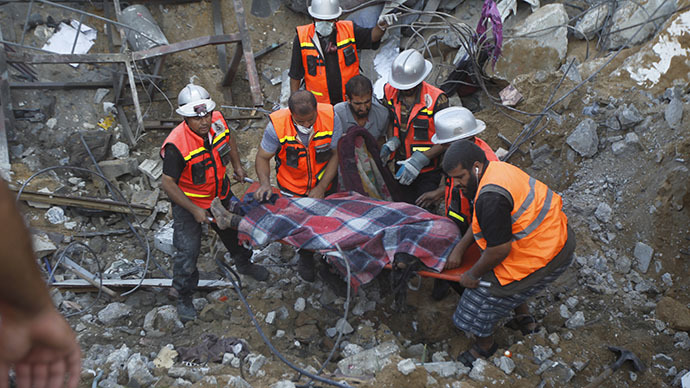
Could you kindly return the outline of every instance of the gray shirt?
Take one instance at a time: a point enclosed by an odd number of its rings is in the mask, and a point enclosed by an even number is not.
[[[280,142],[272,122],[269,120],[264,132],[260,146],[263,150],[272,154],[276,153],[280,147]],[[334,126],[330,144],[330,148],[337,151],[337,144],[340,137],[341,137],[342,131],[341,121],[336,114],[334,117]],[[308,146],[309,136],[303,134],[297,131],[298,138],[303,145]]]
[[[376,139],[378,139],[385,134],[389,123],[389,110],[374,99],[364,128]],[[359,125],[354,117],[347,101],[346,101],[335,104],[334,109],[336,114],[340,119],[341,125],[344,131],[347,131],[350,127]]]

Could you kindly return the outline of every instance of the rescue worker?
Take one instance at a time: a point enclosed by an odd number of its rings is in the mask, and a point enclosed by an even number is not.
[[[313,18],[313,23],[297,27],[297,34],[294,40],[289,74],[292,94],[299,89],[302,80],[304,80],[306,90],[312,92],[319,103],[329,103],[333,105],[345,100],[345,85],[353,77],[359,73],[359,55],[357,50],[366,49],[377,49],[380,41],[387,27],[397,19],[396,14],[380,15],[376,26],[372,28],[364,28],[356,25],[351,21],[337,20],[342,13],[338,0],[313,0],[307,11]]]
[[[177,312],[183,322],[196,319],[196,312],[192,304],[192,295],[198,283],[199,273],[196,265],[201,245],[202,224],[209,224],[217,233],[234,260],[238,272],[260,281],[268,280],[269,275],[266,269],[250,262],[252,251],[239,245],[236,230],[219,230],[208,210],[214,198],[219,197],[227,207],[233,194],[230,188],[230,181],[226,175],[226,165],[231,162],[236,179],[243,180],[246,176],[240,160],[235,140],[220,112],[214,110],[217,104],[211,99],[207,90],[191,82],[179,92],[177,113],[184,117],[184,121],[171,131],[161,147],[160,155],[163,159],[162,187],[173,203],[172,209],[174,222],[173,244],[177,251],[173,259],[173,287],[178,295]]]
[[[255,168],[261,186],[254,192],[254,198],[264,200],[273,193],[270,181],[270,159],[274,157],[276,164],[276,179],[278,187],[284,195],[302,197],[323,198],[335,190],[334,179],[337,175],[338,165],[337,144],[342,132],[339,119],[335,116],[333,105],[317,103],[315,96],[308,91],[300,90],[291,95],[288,101],[288,109],[282,109],[270,114],[255,161]],[[298,272],[301,278],[308,282],[313,282],[316,276],[313,252],[299,249]],[[321,272],[322,277],[335,276],[332,272]],[[333,278],[323,278],[333,285],[338,283]]]
[[[357,75],[348,81],[346,85],[346,101],[340,102],[334,106],[335,113],[341,122],[341,127],[345,133],[351,126],[359,126],[365,128],[376,140],[384,138],[390,124],[390,111],[373,98],[373,87],[371,81],[366,77],[362,75]]]
[[[432,143],[442,145],[446,149],[454,142],[464,140],[470,141],[480,147],[489,161],[495,161],[499,160],[489,145],[484,141],[476,136],[485,130],[486,126],[484,122],[475,118],[471,111],[463,107],[448,107],[436,113],[434,117],[436,132],[432,138]],[[436,203],[443,197],[445,207],[444,214],[458,225],[462,236],[464,235],[470,226],[472,214],[470,201],[462,195],[462,192],[451,177],[445,176],[437,189],[423,194],[417,199],[416,204],[421,207],[428,207]],[[450,282],[435,278],[432,293],[432,299],[441,300],[446,296],[450,286]]]
[[[44,278],[38,267],[32,248],[31,236],[25,225],[25,221],[17,209],[15,196],[8,188],[6,182],[0,179],[0,257],[0,337],[0,387],[16,386],[20,388],[37,387],[61,387],[74,388],[78,386],[81,373],[81,351],[75,334],[66,320],[55,307]],[[10,383],[10,370],[14,370],[14,384]]]
[[[400,53],[393,61],[389,81],[384,87],[385,101],[388,107],[393,113],[392,133],[389,133],[389,139],[381,148],[380,158],[386,163],[392,155],[397,164],[396,179],[403,185],[409,186],[409,202],[414,203],[419,196],[438,187],[442,175],[439,166],[439,158],[443,151],[443,147],[432,143],[431,139],[435,133],[435,127],[433,119],[435,112],[448,107],[448,98],[441,90],[423,81],[432,70],[432,64],[413,48]]]
[[[465,288],[453,317],[454,324],[460,329],[475,336],[476,341],[471,348],[458,356],[458,360],[470,368],[478,357],[488,358],[498,349],[493,337],[494,325],[514,310],[516,316],[507,326],[520,330],[524,335],[536,332],[536,321],[530,314],[525,300],[538,293],[562,274],[571,263],[575,245],[575,236],[562,209],[562,198],[545,185],[516,167],[504,162],[487,160],[484,150],[469,141],[463,140],[452,144],[445,153],[442,164],[443,169],[458,185],[466,198],[473,198],[474,214],[471,224],[471,233],[466,233],[451,254],[446,268],[460,265],[462,256],[471,243],[476,242],[482,250],[479,260],[466,272],[461,275],[459,283]],[[479,287],[480,280],[489,282],[491,287]]]

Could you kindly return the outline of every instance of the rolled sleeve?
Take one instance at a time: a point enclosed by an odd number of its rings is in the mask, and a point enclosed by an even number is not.
[[[260,147],[265,151],[272,154],[276,153],[280,146],[280,142],[274,127],[270,121],[266,126],[260,145]]]

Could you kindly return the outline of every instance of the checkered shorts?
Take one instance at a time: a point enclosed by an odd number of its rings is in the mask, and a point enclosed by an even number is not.
[[[473,334],[478,337],[486,337],[493,334],[495,324],[500,320],[508,316],[515,308],[521,304],[528,298],[538,293],[562,274],[569,265],[564,265],[546,276],[532,287],[521,293],[515,294],[509,297],[498,297],[491,295],[488,287],[479,287],[472,289],[465,289],[453,315],[453,323],[460,329],[468,333]]]

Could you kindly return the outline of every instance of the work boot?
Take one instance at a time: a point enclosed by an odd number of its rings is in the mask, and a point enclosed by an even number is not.
[[[178,299],[177,306],[177,310],[178,316],[181,322],[184,323],[195,320],[197,318],[197,314],[195,309],[193,305],[191,296],[186,296]]]
[[[298,274],[304,281],[309,282],[314,282],[316,275],[314,257],[314,252],[309,251],[298,250],[299,257],[297,267]]]
[[[330,266],[326,265],[321,267],[319,274],[321,278],[331,289],[337,296],[342,297],[347,297],[347,283],[337,274],[331,271]]]
[[[250,257],[242,255],[239,255],[237,259],[235,259],[235,266],[238,273],[249,276],[258,281],[266,281],[269,277],[269,273],[267,269],[261,265],[255,264],[250,261]]]

